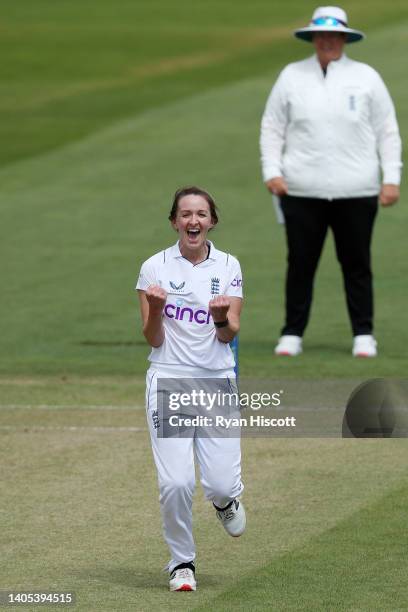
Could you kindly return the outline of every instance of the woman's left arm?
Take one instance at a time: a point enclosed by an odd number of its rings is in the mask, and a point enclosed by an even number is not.
[[[242,307],[243,298],[221,295],[212,299],[209,303],[209,310],[214,322],[217,338],[224,343],[230,343],[240,330],[240,315]]]
[[[401,159],[401,140],[394,106],[390,95],[383,81],[378,73],[374,73],[374,77],[372,85],[371,102],[371,118],[372,124],[377,140],[377,146],[381,164],[382,174],[382,186],[380,194],[380,203],[384,206],[389,206],[398,201],[400,177],[402,164]]]

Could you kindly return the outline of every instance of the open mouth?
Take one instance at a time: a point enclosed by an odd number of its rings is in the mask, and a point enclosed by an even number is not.
[[[199,236],[200,232],[200,230],[198,229],[189,229],[191,230],[187,230],[187,233],[190,238],[197,238]]]

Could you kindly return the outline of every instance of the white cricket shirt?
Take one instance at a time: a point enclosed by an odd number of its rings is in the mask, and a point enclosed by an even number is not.
[[[340,60],[329,62],[325,77],[316,55],[305,60],[290,64],[282,71],[268,99],[262,121],[260,138],[262,167],[264,182],[280,175],[286,179],[289,195],[329,199],[372,196],[379,193],[382,169],[382,183],[400,184],[401,142],[393,104],[387,89],[379,74],[368,65],[351,60],[343,54]]]
[[[208,302],[217,295],[224,295],[242,298],[242,276],[239,262],[235,257],[216,249],[212,243],[207,241],[210,248],[208,258],[195,266],[182,256],[178,244],[156,254],[143,263],[137,284],[136,289],[145,290],[152,284],[158,285],[167,291],[167,299],[163,314],[165,337],[163,344],[157,348],[152,348],[149,359],[152,363],[178,366],[182,365],[214,371],[234,368],[234,357],[229,345],[218,340],[212,318],[208,310]]]

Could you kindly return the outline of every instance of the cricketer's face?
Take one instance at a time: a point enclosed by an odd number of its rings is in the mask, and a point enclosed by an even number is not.
[[[329,62],[337,60],[341,57],[345,43],[345,34],[337,32],[316,32],[313,36],[313,42],[320,64],[326,68]]]
[[[189,250],[200,250],[205,243],[208,232],[214,225],[212,219],[209,205],[205,198],[200,195],[191,194],[182,197],[178,203],[176,218],[172,221],[172,225],[179,232],[180,247],[185,247]]]

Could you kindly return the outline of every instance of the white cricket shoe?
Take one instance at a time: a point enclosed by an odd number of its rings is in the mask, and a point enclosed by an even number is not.
[[[194,570],[190,568],[195,567],[190,563],[186,564],[182,564],[174,569],[171,575],[169,583],[170,591],[196,591],[196,583]]]
[[[241,502],[235,499],[224,509],[220,509],[215,506],[216,510],[216,515],[229,535],[234,537],[238,537],[242,535],[245,529],[246,523],[246,516],[244,507]]]
[[[375,339],[372,335],[356,335],[354,339],[352,352],[353,356],[360,357],[377,357],[377,343]]]
[[[275,349],[275,354],[283,356],[294,356],[299,355],[302,351],[302,339],[300,336],[292,335],[283,335],[279,340],[277,345]]]

